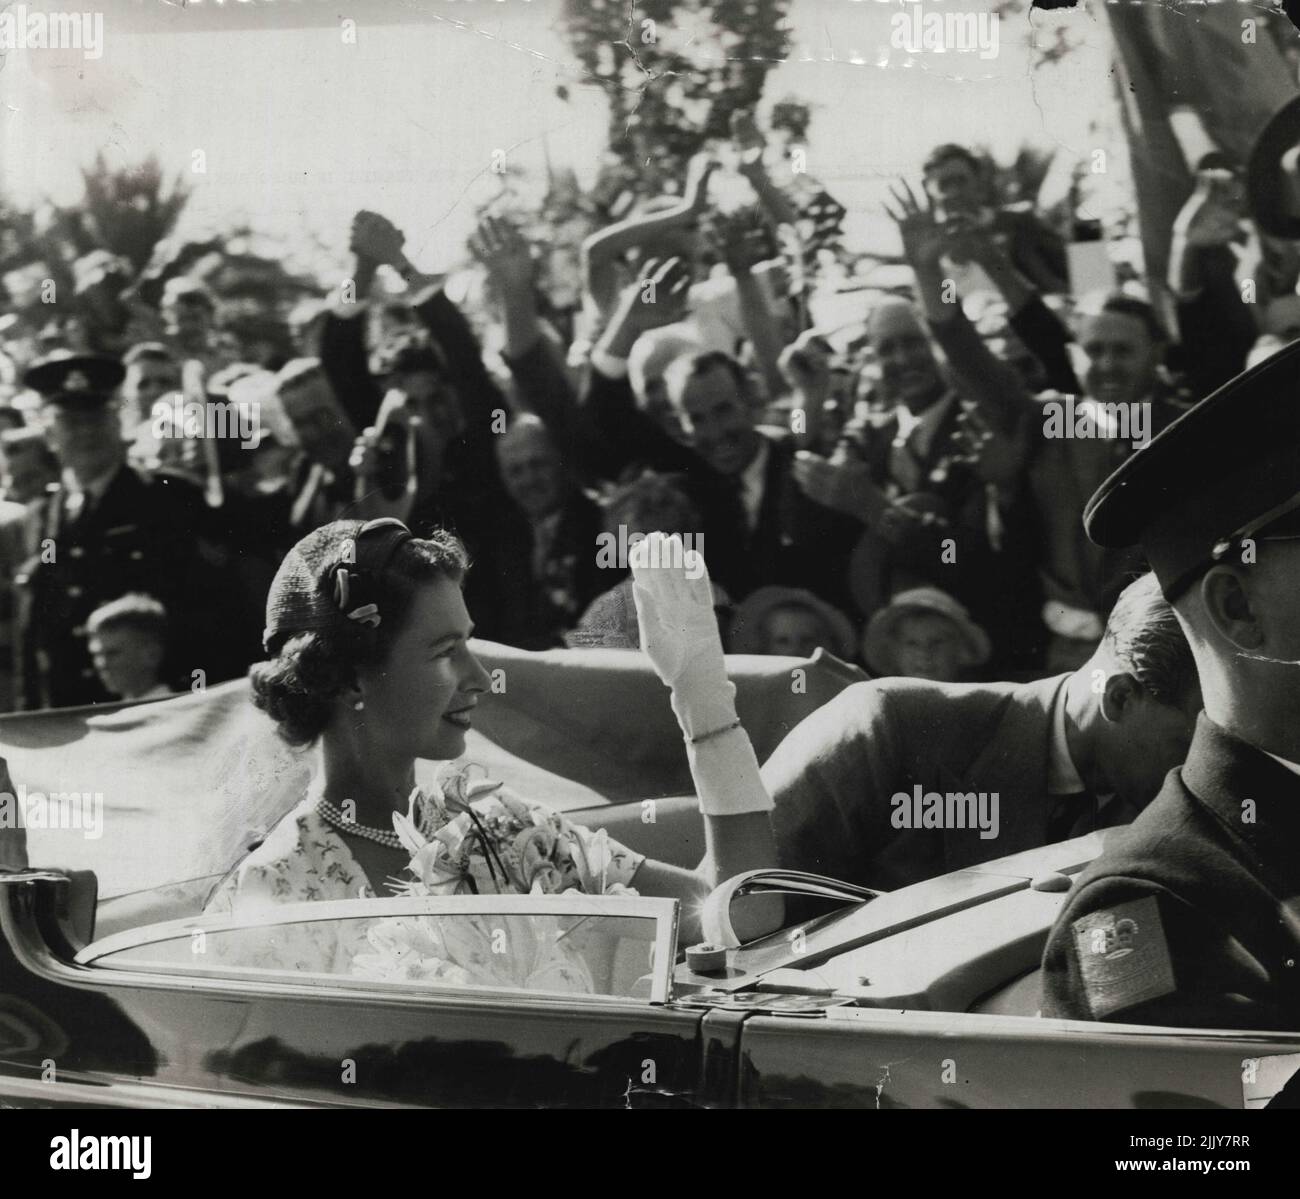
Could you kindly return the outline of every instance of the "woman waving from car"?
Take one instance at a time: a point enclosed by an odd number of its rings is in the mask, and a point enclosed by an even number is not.
[[[461,593],[467,560],[459,540],[444,531],[419,539],[397,520],[336,521],[305,536],[281,563],[268,597],[264,644],[270,658],[251,670],[254,701],[291,745],[315,747],[315,771],[306,796],[214,890],[207,911],[249,913],[271,904],[403,894],[633,893],[699,901],[719,880],[776,862],[766,794],[752,747],[735,713],[733,685],[727,680],[707,568],[676,539],[653,533],[631,554],[643,648],[670,691],[705,820],[706,858],[696,872],[651,860],[536,803],[514,796],[497,783],[453,772],[428,791],[415,787],[415,759],[451,761],[463,755],[476,704],[490,701],[489,677],[468,646],[473,627]],[[337,970],[342,956],[365,948],[319,927],[302,925],[303,936],[279,938],[274,965],[286,968]],[[683,933],[696,940],[699,903],[683,904]]]

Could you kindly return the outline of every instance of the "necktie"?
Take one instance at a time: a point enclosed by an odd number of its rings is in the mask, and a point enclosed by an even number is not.
[[[904,493],[916,491],[921,483],[923,471],[920,458],[915,445],[919,431],[920,419],[900,412],[898,429],[891,446],[890,475]]]

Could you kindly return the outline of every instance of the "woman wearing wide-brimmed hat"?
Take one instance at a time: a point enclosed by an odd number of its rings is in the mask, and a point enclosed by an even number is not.
[[[875,674],[883,676],[898,675],[947,682],[963,681],[975,669],[988,661],[991,653],[991,642],[983,629],[971,619],[965,607],[944,591],[931,587],[921,587],[900,592],[871,618],[863,639],[863,652],[866,663]]]
[[[730,648],[732,652],[751,654],[779,654],[809,658],[818,647],[846,661],[853,660],[856,652],[856,637],[851,623],[841,612],[806,589],[784,586],[770,585],[756,589],[736,608],[731,627]]]

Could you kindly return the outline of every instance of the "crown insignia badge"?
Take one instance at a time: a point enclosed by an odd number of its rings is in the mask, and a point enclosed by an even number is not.
[[[1109,960],[1129,955],[1136,947],[1139,927],[1136,921],[1130,918],[1122,918],[1105,930],[1104,954]]]

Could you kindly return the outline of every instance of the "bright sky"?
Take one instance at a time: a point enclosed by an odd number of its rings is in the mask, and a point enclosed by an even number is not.
[[[584,86],[556,23],[560,0],[352,0],[351,5],[310,0],[258,0],[219,11],[210,0],[184,10],[163,8],[163,0],[112,0],[105,6],[103,57],[90,61],[78,50],[10,50],[0,69],[0,113],[3,123],[0,188],[17,199],[74,201],[81,192],[77,168],[101,149],[117,162],[138,161],[152,152],[194,188],[184,228],[195,233],[224,228],[235,218],[297,246],[341,243],[352,213],[361,206],[383,210],[407,230],[413,257],[429,270],[446,266],[469,231],[474,206],[497,190],[490,166],[494,149],[540,173],[544,150],[588,181],[605,140],[604,97]],[[1109,105],[1107,39],[1088,12],[1033,16],[1037,25],[1073,20],[1089,37],[1067,65],[1032,74],[1023,41],[1030,18],[1002,19],[996,58],[970,53],[909,53],[890,46],[891,21],[898,13],[960,11],[938,0],[794,0],[795,52],[767,78],[766,102],[792,94],[814,104],[809,167],[850,208],[849,237],[871,236],[885,180],[917,168],[929,147],[942,140],[984,143],[1005,158],[1023,141],[1064,145],[1084,155],[1092,149],[1087,124]],[[660,37],[714,46],[706,18],[688,13]],[[168,25],[207,23],[212,32],[147,32],[141,14],[160,11]],[[356,12],[357,42],[345,45],[337,12]],[[309,14],[309,25],[279,29],[289,11]],[[560,82],[570,87],[567,103],[554,94]],[[192,171],[201,150],[207,173]]]

